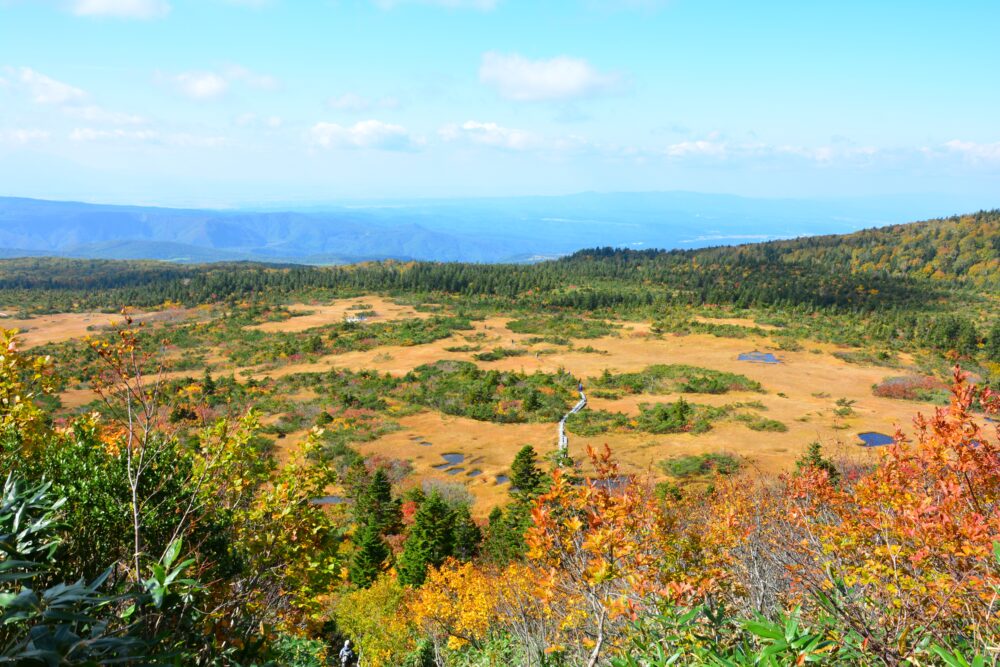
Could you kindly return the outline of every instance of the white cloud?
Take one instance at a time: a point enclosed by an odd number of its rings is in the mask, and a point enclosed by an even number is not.
[[[381,9],[387,10],[404,5],[419,5],[439,7],[453,9],[473,9],[483,11],[488,11],[493,9],[498,5],[500,0],[373,0],[374,4]]]
[[[87,142],[115,140],[148,141],[160,138],[157,132],[144,130],[137,131],[118,129],[109,130],[105,129],[85,128],[75,128],[69,135],[70,140],[76,142]]]
[[[327,103],[330,108],[341,111],[354,112],[362,112],[370,110],[373,105],[372,100],[353,93],[349,92],[338,96],[331,97]]]
[[[240,81],[253,88],[270,91],[277,90],[280,86],[280,82],[276,77],[266,74],[257,73],[245,67],[238,65],[230,65],[224,69],[224,74],[228,79],[233,80]]]
[[[80,143],[89,142],[117,143],[126,145],[147,144],[185,148],[217,148],[225,145],[229,142],[223,137],[213,136],[202,136],[183,133],[162,133],[155,130],[146,129],[142,130],[114,129],[101,129],[87,127],[73,129],[68,136],[71,141]]]
[[[311,130],[312,142],[323,148],[372,148],[386,150],[412,150],[422,142],[414,138],[404,127],[375,120],[365,120],[348,127],[333,123],[321,122],[314,125]]]
[[[119,140],[140,141],[141,142],[159,139],[159,135],[156,131],[148,130],[100,129],[90,128],[77,128],[72,130],[69,136],[70,140],[76,142],[89,142],[115,140]]]
[[[525,150],[539,146],[539,140],[529,132],[522,130],[504,127],[492,122],[482,122],[469,120],[460,125],[454,124],[446,125],[439,131],[439,135],[446,141],[464,141],[475,144],[512,150]]]
[[[970,161],[977,162],[987,162],[1000,161],[1000,142],[990,143],[981,143],[959,140],[951,140],[944,144],[944,149],[950,153],[959,155]]]
[[[165,136],[165,143],[174,146],[185,148],[215,148],[222,147],[230,143],[227,138],[218,136],[209,136],[195,135],[184,133],[176,133]]]
[[[676,161],[707,163],[746,163],[763,164],[793,161],[806,161],[820,166],[849,164],[858,166],[871,163],[875,159],[888,157],[888,150],[868,146],[857,146],[845,144],[813,147],[788,144],[774,144],[757,141],[736,141],[725,138],[716,131],[701,139],[685,140],[654,149],[642,148],[630,148],[630,154],[641,157],[664,157]]]
[[[283,119],[278,116],[273,116],[263,117],[251,112],[241,114],[234,119],[235,126],[244,127],[266,127],[270,129],[277,129],[283,126]]]
[[[157,74],[158,78],[164,79],[181,94],[192,99],[203,101],[217,99],[227,94],[235,82],[247,87],[265,91],[274,91],[281,87],[281,81],[274,76],[259,73],[239,65],[229,65],[218,71],[193,71],[170,75]]]
[[[218,98],[225,94],[229,88],[229,83],[224,77],[212,72],[186,72],[169,77],[178,92],[192,99],[205,101]]]
[[[107,110],[97,105],[84,105],[80,106],[67,106],[64,111],[68,116],[92,123],[115,125],[140,125],[145,123],[146,119],[138,115]]]
[[[79,101],[87,97],[86,93],[81,89],[65,83],[55,80],[28,67],[22,67],[16,70],[7,67],[8,72],[16,75],[20,83],[36,103],[59,105]]]
[[[103,16],[119,18],[148,19],[162,18],[170,12],[171,8],[170,3],[166,0],[73,0],[71,7],[73,13],[79,16]]]
[[[668,157],[674,158],[697,157],[704,157],[725,158],[729,156],[731,150],[728,144],[722,142],[707,140],[697,140],[695,141],[686,141],[680,142],[667,146],[665,153]]]
[[[501,96],[508,99],[527,102],[568,100],[616,92],[622,88],[622,77],[615,73],[602,73],[593,68],[586,60],[564,56],[539,60],[530,60],[518,54],[503,54],[495,52],[487,52],[483,56],[479,72],[480,82],[495,87]]]
[[[33,129],[17,128],[8,130],[0,130],[0,143],[4,143],[21,145],[50,140],[51,134],[48,130]]]

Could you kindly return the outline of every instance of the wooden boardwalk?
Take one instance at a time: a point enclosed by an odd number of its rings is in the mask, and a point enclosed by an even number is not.
[[[559,422],[558,428],[559,436],[559,450],[563,453],[567,453],[569,441],[566,432],[565,425],[567,418],[571,415],[579,412],[587,406],[587,399],[581,387],[579,392],[580,400]]]

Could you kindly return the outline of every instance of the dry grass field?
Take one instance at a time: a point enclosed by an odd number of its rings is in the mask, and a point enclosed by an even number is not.
[[[373,312],[366,314],[365,322],[386,321],[407,318],[425,318],[431,316],[427,313],[421,313],[411,307],[394,303],[381,297],[372,296],[340,300],[327,304],[294,304],[288,307],[294,315],[291,319],[284,321],[267,322],[249,327],[263,331],[280,331],[297,332],[343,320],[348,317],[366,311],[359,311],[359,306],[371,306]]]
[[[495,317],[473,323],[475,328],[426,345],[385,346],[370,350],[325,356],[311,363],[298,363],[269,368],[229,368],[244,378],[276,377],[293,373],[326,371],[332,368],[369,369],[401,376],[419,365],[446,359],[474,361],[472,352],[449,352],[446,348],[470,345],[470,339],[483,350],[501,347],[526,350],[525,354],[477,364],[486,369],[553,372],[563,367],[584,382],[608,369],[612,372],[637,372],[653,364],[684,364],[746,375],[762,384],[766,393],[734,392],[722,395],[685,395],[690,402],[714,405],[757,400],[765,406],[760,415],[786,424],[786,432],[755,432],[742,423],[723,420],[703,434],[652,435],[643,433],[614,433],[591,437],[570,436],[570,454],[582,461],[586,447],[610,445],[627,471],[663,477],[658,462],[674,456],[724,451],[744,458],[750,470],[770,475],[790,468],[811,441],[820,441],[833,455],[860,458],[878,454],[857,446],[857,434],[868,430],[892,434],[898,426],[907,429],[917,411],[931,412],[934,406],[872,396],[872,385],[900,371],[844,362],[832,354],[844,348],[804,340],[801,352],[776,351],[768,338],[725,338],[702,334],[653,336],[648,323],[624,322],[614,336],[574,341],[574,347],[529,342],[531,335],[510,332],[507,318]],[[400,418],[401,430],[356,447],[362,452],[412,461],[415,478],[464,483],[479,501],[476,509],[481,514],[505,495],[506,485],[497,483],[520,447],[530,443],[543,455],[556,448],[556,424],[498,424],[444,415],[428,410]],[[343,320],[361,304],[373,306],[375,313],[368,321],[390,320],[427,315],[378,297],[364,297],[320,305],[296,304],[289,308],[308,314],[256,326],[267,331],[299,331]],[[24,321],[8,320],[3,325],[23,327],[27,345],[85,336],[115,319],[112,315],[90,313],[55,315]],[[672,401],[677,395],[630,395],[615,400],[590,397],[589,409],[638,414],[640,403]],[[756,350],[774,352],[782,363],[768,364],[738,361],[739,354]],[[85,389],[70,389],[63,396],[64,406],[82,405],[94,397]],[[282,460],[302,441],[304,430],[277,441]],[[442,468],[442,454],[462,454],[465,458],[456,471]],[[835,416],[837,398],[853,401],[853,416]],[[711,322],[755,326],[751,320],[713,318]],[[157,317],[192,318],[189,311],[173,311],[168,316],[158,312]],[[597,352],[577,349],[588,345]]]
[[[28,348],[48,343],[53,343],[86,337],[110,328],[112,324],[119,323],[122,319],[121,314],[109,313],[85,312],[87,313],[63,313],[40,316],[28,319],[20,319],[7,317],[0,319],[0,328],[15,329],[20,332],[19,338],[23,347]],[[179,308],[147,312],[130,313],[136,322],[151,325],[158,323],[175,322],[198,317],[202,311],[198,309],[184,309]]]

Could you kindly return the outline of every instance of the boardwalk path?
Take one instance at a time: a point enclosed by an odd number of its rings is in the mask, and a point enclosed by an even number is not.
[[[573,414],[580,412],[587,404],[587,399],[581,387],[579,393],[581,399],[559,422],[558,431],[559,429],[559,449],[561,453],[566,453],[568,449],[568,437],[566,434],[565,424],[568,417]]]

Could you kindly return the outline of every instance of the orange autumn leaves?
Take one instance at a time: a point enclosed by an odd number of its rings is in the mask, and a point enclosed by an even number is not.
[[[900,432],[876,465],[848,470],[841,480],[832,480],[823,468],[808,468],[775,484],[749,485],[742,481],[720,487],[713,500],[713,520],[705,527],[723,546],[735,591],[754,612],[802,605],[807,618],[829,617],[859,636],[871,652],[891,664],[903,661],[928,642],[946,642],[948,637],[962,636],[989,643],[997,641],[994,610],[1000,585],[1000,566],[993,552],[1000,539],[1000,449],[993,426],[984,426],[983,414],[997,414],[1000,403],[995,392],[968,384],[964,375],[956,369],[950,406],[915,419],[912,440]]]
[[[840,588],[844,613],[856,631],[873,642],[894,643],[902,655],[923,636],[941,637],[949,633],[992,632],[994,606],[1000,586],[1000,570],[993,556],[994,544],[1000,541],[1000,445],[973,414],[974,407],[996,415],[1000,404],[996,393],[970,385],[956,369],[951,404],[929,417],[915,418],[915,438],[912,442],[900,432],[879,465],[852,485],[835,488],[822,473],[812,472],[792,481],[789,488],[796,524],[805,535],[803,552],[824,568],[797,569],[807,587]]]
[[[807,618],[831,617],[863,639],[868,650],[890,661],[905,660],[920,644],[958,634],[996,641],[992,611],[1000,589],[1000,570],[992,552],[1000,537],[1000,443],[977,413],[998,413],[1000,398],[992,391],[971,386],[956,370],[951,404],[928,417],[917,417],[912,441],[900,434],[877,465],[853,469],[841,480],[831,480],[826,470],[807,467],[792,477],[757,483],[745,478],[719,484],[711,495],[663,504],[655,500],[650,488],[633,478],[621,478],[609,453],[592,454],[596,480],[574,485],[563,471],[554,471],[549,491],[536,500],[527,534],[527,558],[506,567],[450,563],[431,575],[424,587],[414,592],[409,609],[421,629],[455,647],[482,642],[498,631],[510,633],[543,653],[584,646],[590,659],[623,647],[633,620],[668,606],[695,604],[710,598],[747,613],[800,606]]]
[[[425,584],[415,592],[409,610],[428,634],[446,642],[452,648],[481,643],[498,630],[512,634],[539,653],[561,652],[567,646],[585,647],[596,657],[620,640],[626,627],[641,614],[654,612],[661,600],[691,600],[712,586],[712,579],[703,557],[676,516],[658,503],[650,488],[631,477],[621,477],[608,449],[590,455],[597,473],[595,479],[576,485],[565,471],[554,470],[548,492],[536,499],[532,511],[532,523],[526,534],[527,559],[502,567],[451,562],[431,574]]]

